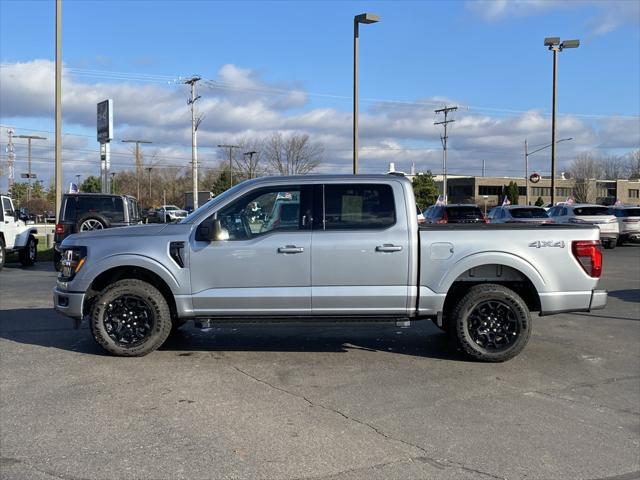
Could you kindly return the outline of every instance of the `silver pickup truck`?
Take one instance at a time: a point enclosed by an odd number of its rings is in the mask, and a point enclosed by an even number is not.
[[[431,319],[475,359],[497,362],[512,358],[523,349],[532,332],[531,311],[544,315],[562,312],[598,310],[606,305],[607,291],[596,289],[603,267],[598,227],[559,225],[524,226],[471,224],[418,226],[412,185],[407,178],[387,175],[268,177],[242,182],[205,204],[177,224],[143,225],[69,235],[62,244],[62,266],[53,295],[55,309],[79,322],[87,315],[95,340],[109,352],[123,356],[142,356],[160,347],[173,330],[190,319],[203,327],[215,322],[322,321],[357,322],[394,321],[405,327],[415,320]]]

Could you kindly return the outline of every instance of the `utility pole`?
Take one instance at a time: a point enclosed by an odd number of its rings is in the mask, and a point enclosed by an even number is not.
[[[528,145],[526,137],[524,142],[525,160],[525,173],[524,177],[525,185],[525,198],[526,204],[528,207],[529,203],[529,189],[528,166]]]
[[[483,158],[482,163],[482,177],[485,177],[485,161]]]
[[[147,167],[148,175],[149,188],[148,191],[149,203],[149,207],[151,204],[151,172],[153,167]]]
[[[122,140],[122,143],[135,143],[135,152],[136,174],[136,182],[137,194],[136,198],[139,202],[140,198],[140,180],[142,167],[141,162],[141,157],[140,144],[149,144],[153,143],[150,141],[135,139],[136,140],[129,139],[127,140]]]
[[[116,193],[116,187],[115,180],[116,172],[110,172],[111,180],[111,193],[114,194]]]
[[[31,161],[32,157],[31,153],[32,151],[31,147],[31,143],[33,139],[41,140],[45,140],[48,138],[44,137],[35,135],[19,135],[15,137],[17,138],[27,139],[28,143],[28,171],[27,175],[28,181],[27,200],[27,204],[30,208],[30,206],[32,183],[31,178],[37,178],[36,174],[33,174],[31,167],[32,163]]]
[[[61,98],[62,96],[61,87],[62,83],[61,79],[62,65],[62,0],[56,0],[55,27],[56,32],[55,49],[55,205],[56,225],[59,221],[62,197],[62,162],[61,149],[62,145],[61,140],[62,116]]]
[[[444,121],[440,122],[434,122],[434,125],[444,125],[444,134],[441,138],[441,142],[443,147],[443,195],[445,203],[447,202],[447,140],[448,142],[447,128],[448,124],[453,122],[456,120],[448,120],[448,116],[449,112],[457,111],[458,107],[455,106],[451,107],[444,107],[444,108],[435,110],[435,114],[444,113]]]
[[[10,193],[14,182],[15,174],[14,170],[15,154],[15,149],[13,141],[14,130],[12,128],[8,128],[7,131],[9,139],[8,144],[6,148],[8,165],[8,190]]]
[[[234,148],[238,149],[242,147],[235,145],[218,145],[219,148],[228,148],[229,150],[229,157],[230,187],[234,186],[233,185],[233,175],[232,152]]]
[[[249,155],[249,167],[248,169],[249,179],[252,179],[254,173],[252,160],[254,155],[258,153],[257,151],[248,151],[250,152],[246,152],[242,155],[246,156]]]
[[[201,119],[196,119],[195,103],[201,96],[196,96],[195,89],[196,83],[202,79],[196,75],[182,82],[185,84],[190,85],[191,96],[187,103],[190,104],[192,121],[192,171],[193,193],[193,208],[194,210],[198,208],[198,175],[197,152],[197,135],[196,133]]]
[[[78,187],[78,191],[80,188],[80,182],[81,174],[77,174],[75,175],[76,179],[76,184]]]

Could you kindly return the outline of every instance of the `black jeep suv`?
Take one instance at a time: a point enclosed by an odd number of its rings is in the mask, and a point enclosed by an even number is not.
[[[65,194],[62,199],[59,223],[55,225],[54,246],[54,266],[59,270],[60,254],[58,248],[63,239],[74,233],[107,228],[133,225],[141,222],[137,201],[134,197],[123,195],[88,193],[78,193],[76,194]]]

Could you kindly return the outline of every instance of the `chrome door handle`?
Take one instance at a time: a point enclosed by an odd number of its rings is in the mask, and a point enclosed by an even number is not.
[[[375,247],[376,252],[397,252],[402,250],[402,246],[397,246],[390,244],[383,244],[385,245]]]
[[[305,252],[303,247],[297,247],[293,245],[286,245],[288,246],[278,248],[278,253],[286,253],[284,254],[290,253],[292,254]]]

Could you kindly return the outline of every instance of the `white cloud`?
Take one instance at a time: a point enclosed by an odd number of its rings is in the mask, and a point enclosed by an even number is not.
[[[552,0],[466,0],[465,5],[466,9],[486,21],[495,22],[511,17],[521,17],[535,15],[554,10],[565,9],[573,9],[591,7],[596,9],[596,14],[588,20],[586,26],[592,35],[604,35],[626,24],[640,25],[640,3],[636,0],[577,0],[560,2]]]
[[[303,90],[265,83],[254,70],[225,65],[214,81],[226,87],[208,89],[204,80],[199,86],[198,112],[204,116],[199,132],[200,159],[207,166],[214,166],[220,157],[216,144],[267,136],[277,131],[285,133],[307,133],[326,148],[322,171],[349,172],[351,168],[351,112],[330,108],[299,108],[306,104],[307,94]],[[188,92],[185,86],[126,82],[90,83],[64,72],[63,77],[63,114],[66,131],[87,133],[87,137],[70,135],[65,137],[65,163],[78,173],[98,172],[98,150],[94,135],[96,103],[105,98],[114,98],[114,120],[117,138],[141,138],[154,142],[143,150],[150,155],[155,151],[158,165],[187,165],[190,160],[190,113],[186,102]],[[393,160],[399,169],[408,171],[413,161],[419,170],[440,171],[442,151],[440,143],[441,127],[434,125],[434,108],[444,104],[461,104],[454,99],[423,98],[411,103],[376,102],[362,109],[360,118],[361,162],[363,172],[383,172]],[[452,172],[478,174],[484,159],[491,173],[511,174],[520,168],[525,137],[531,147],[548,144],[550,137],[550,118],[538,111],[486,113],[461,109],[454,114],[449,135],[449,167]],[[0,70],[0,124],[10,124],[30,118],[53,126],[53,63],[44,59],[31,62],[1,65]],[[559,168],[570,162],[576,152],[598,148],[617,150],[640,148],[640,124],[638,118],[611,118],[588,120],[569,115],[559,116],[557,128],[558,138],[573,137],[558,149]],[[119,171],[133,166],[133,156],[125,144],[114,142],[112,146],[113,164]],[[52,139],[42,151],[43,163],[52,172]],[[544,172],[549,152],[542,152],[531,159]],[[6,136],[1,132],[0,142],[6,142]]]

